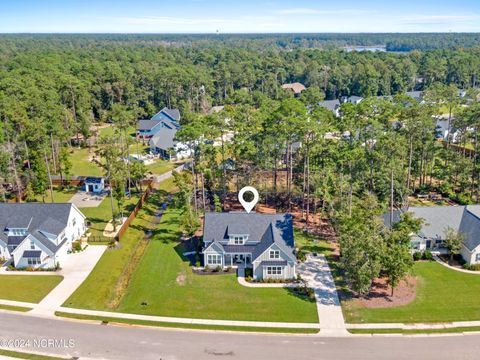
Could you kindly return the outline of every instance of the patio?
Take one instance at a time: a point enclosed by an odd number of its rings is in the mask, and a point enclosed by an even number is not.
[[[68,202],[73,204],[79,208],[89,208],[98,207],[105,198],[107,194],[105,193],[98,194],[88,193],[84,191],[80,191],[75,194],[72,197]]]

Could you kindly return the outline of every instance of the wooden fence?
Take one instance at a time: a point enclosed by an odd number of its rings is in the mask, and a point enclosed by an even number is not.
[[[470,158],[474,157],[475,153],[474,149],[465,148],[465,147],[460,145],[454,144],[443,142],[443,145],[448,148],[450,148]]]
[[[135,207],[127,219],[118,232],[118,233],[116,237],[116,241],[121,241],[121,239],[129,227],[131,223],[136,217],[139,211],[152,191],[152,180],[148,181],[142,182],[147,186],[145,191],[137,203]]]

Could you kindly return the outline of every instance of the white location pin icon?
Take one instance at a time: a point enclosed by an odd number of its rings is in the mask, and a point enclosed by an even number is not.
[[[250,213],[257,203],[259,199],[259,195],[257,190],[253,187],[249,186],[246,186],[239,191],[238,196],[239,201],[242,205],[248,214],[249,213]],[[254,197],[251,201],[245,201],[243,197],[243,196],[246,192],[250,192],[252,193]]]

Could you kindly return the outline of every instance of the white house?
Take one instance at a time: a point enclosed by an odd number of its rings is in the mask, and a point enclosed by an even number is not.
[[[272,278],[289,279],[296,277],[296,261],[292,218],[291,214],[266,214],[238,212],[230,212],[228,213],[206,213],[204,220],[204,234],[203,238],[204,248],[203,253],[205,266],[214,267],[242,266],[252,269],[254,279]]]
[[[66,203],[0,203],[0,257],[10,261],[17,268],[52,268],[68,260],[68,254],[72,248],[72,243],[80,238],[86,230],[85,217],[74,204]]]
[[[445,238],[445,230],[449,227],[463,234],[465,239],[462,245],[461,254],[465,261],[469,264],[473,264],[480,263],[480,205],[469,205],[465,206],[442,206],[420,207],[410,207],[407,211],[412,212],[415,217],[424,219],[424,225],[419,233],[412,235],[411,245],[414,250],[428,250],[442,252],[447,252],[444,246]],[[394,223],[400,220],[401,211],[394,211]],[[390,221],[390,214],[384,214],[385,224],[389,225]]]

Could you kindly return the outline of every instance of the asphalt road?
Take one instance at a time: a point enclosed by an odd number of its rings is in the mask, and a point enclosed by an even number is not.
[[[29,351],[96,359],[152,359],[159,360],[188,359],[247,359],[251,360],[312,359],[410,359],[480,359],[480,335],[405,337],[371,337],[325,338],[317,336],[248,334],[183,330],[171,330],[156,328],[105,325],[43,318],[0,312],[0,342],[12,339],[17,340],[17,351]],[[56,339],[57,345],[51,342]]]

